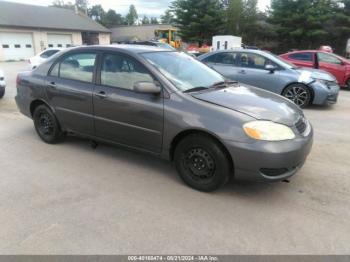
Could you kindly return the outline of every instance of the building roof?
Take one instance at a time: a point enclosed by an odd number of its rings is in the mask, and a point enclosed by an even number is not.
[[[87,16],[81,13],[77,14],[72,10],[54,7],[50,7],[31,5],[8,2],[0,0],[0,26],[34,28],[65,30],[97,32],[104,32],[109,33],[110,31]]]

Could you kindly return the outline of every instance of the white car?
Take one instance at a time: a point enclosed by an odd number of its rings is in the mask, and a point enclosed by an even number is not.
[[[52,56],[62,50],[64,49],[62,48],[48,48],[46,49],[35,56],[29,59],[28,62],[30,66],[31,69],[34,69],[39,65]]]
[[[5,89],[6,85],[5,78],[4,74],[2,70],[0,70],[0,99],[4,96],[5,92]]]

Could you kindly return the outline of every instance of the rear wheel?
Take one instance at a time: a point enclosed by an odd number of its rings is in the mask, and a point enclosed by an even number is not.
[[[221,144],[209,136],[198,134],[194,134],[186,137],[180,141],[175,150],[175,156],[174,154],[176,168],[180,176],[186,184],[195,189],[200,191],[209,192],[213,191],[221,187],[229,180],[231,173],[231,163],[226,154]]]
[[[52,144],[57,143],[61,137],[62,135],[59,124],[55,116],[51,110],[45,105],[39,105],[39,106],[35,108],[33,115],[34,125],[37,133],[42,140],[47,143]]]
[[[346,83],[346,88],[350,90],[350,78],[349,78]]]
[[[311,93],[308,87],[302,84],[292,84],[285,89],[282,94],[283,96],[292,101],[297,105],[302,108],[304,108],[308,106],[310,104],[311,100]]]
[[[0,99],[3,98],[3,97],[5,93],[5,88],[4,87],[0,87]]]

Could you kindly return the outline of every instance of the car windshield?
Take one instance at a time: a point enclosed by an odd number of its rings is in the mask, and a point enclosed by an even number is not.
[[[219,73],[218,73],[202,63],[184,53],[176,52],[153,52],[151,53],[143,53],[142,55],[154,66],[177,87],[180,91],[186,91],[192,89],[200,89],[209,88],[218,83],[226,81]]]
[[[159,42],[158,44],[157,42],[157,46],[162,48],[167,49],[172,51],[176,51],[177,50],[168,44]]]

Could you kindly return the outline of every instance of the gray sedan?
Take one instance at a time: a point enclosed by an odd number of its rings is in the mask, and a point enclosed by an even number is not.
[[[233,51],[220,51],[201,55],[198,59],[213,68],[227,78],[236,81],[261,88],[284,96],[303,108],[310,104],[323,105],[336,103],[339,91],[339,86],[335,78],[327,72],[314,69],[298,68],[286,61],[270,53],[257,50],[237,50]]]
[[[74,48],[61,52],[32,71],[18,74],[16,103],[23,114],[33,119],[37,134],[46,143],[56,143],[68,134],[74,134],[96,141],[113,144],[149,153],[169,160],[173,160],[180,176],[189,186],[202,191],[212,191],[226,183],[230,178],[269,181],[280,181],[295,174],[302,166],[312,148],[313,132],[311,125],[305,118],[301,109],[285,98],[263,90],[225,81],[221,75],[195,59],[185,54],[155,47],[119,46],[98,46]]]

